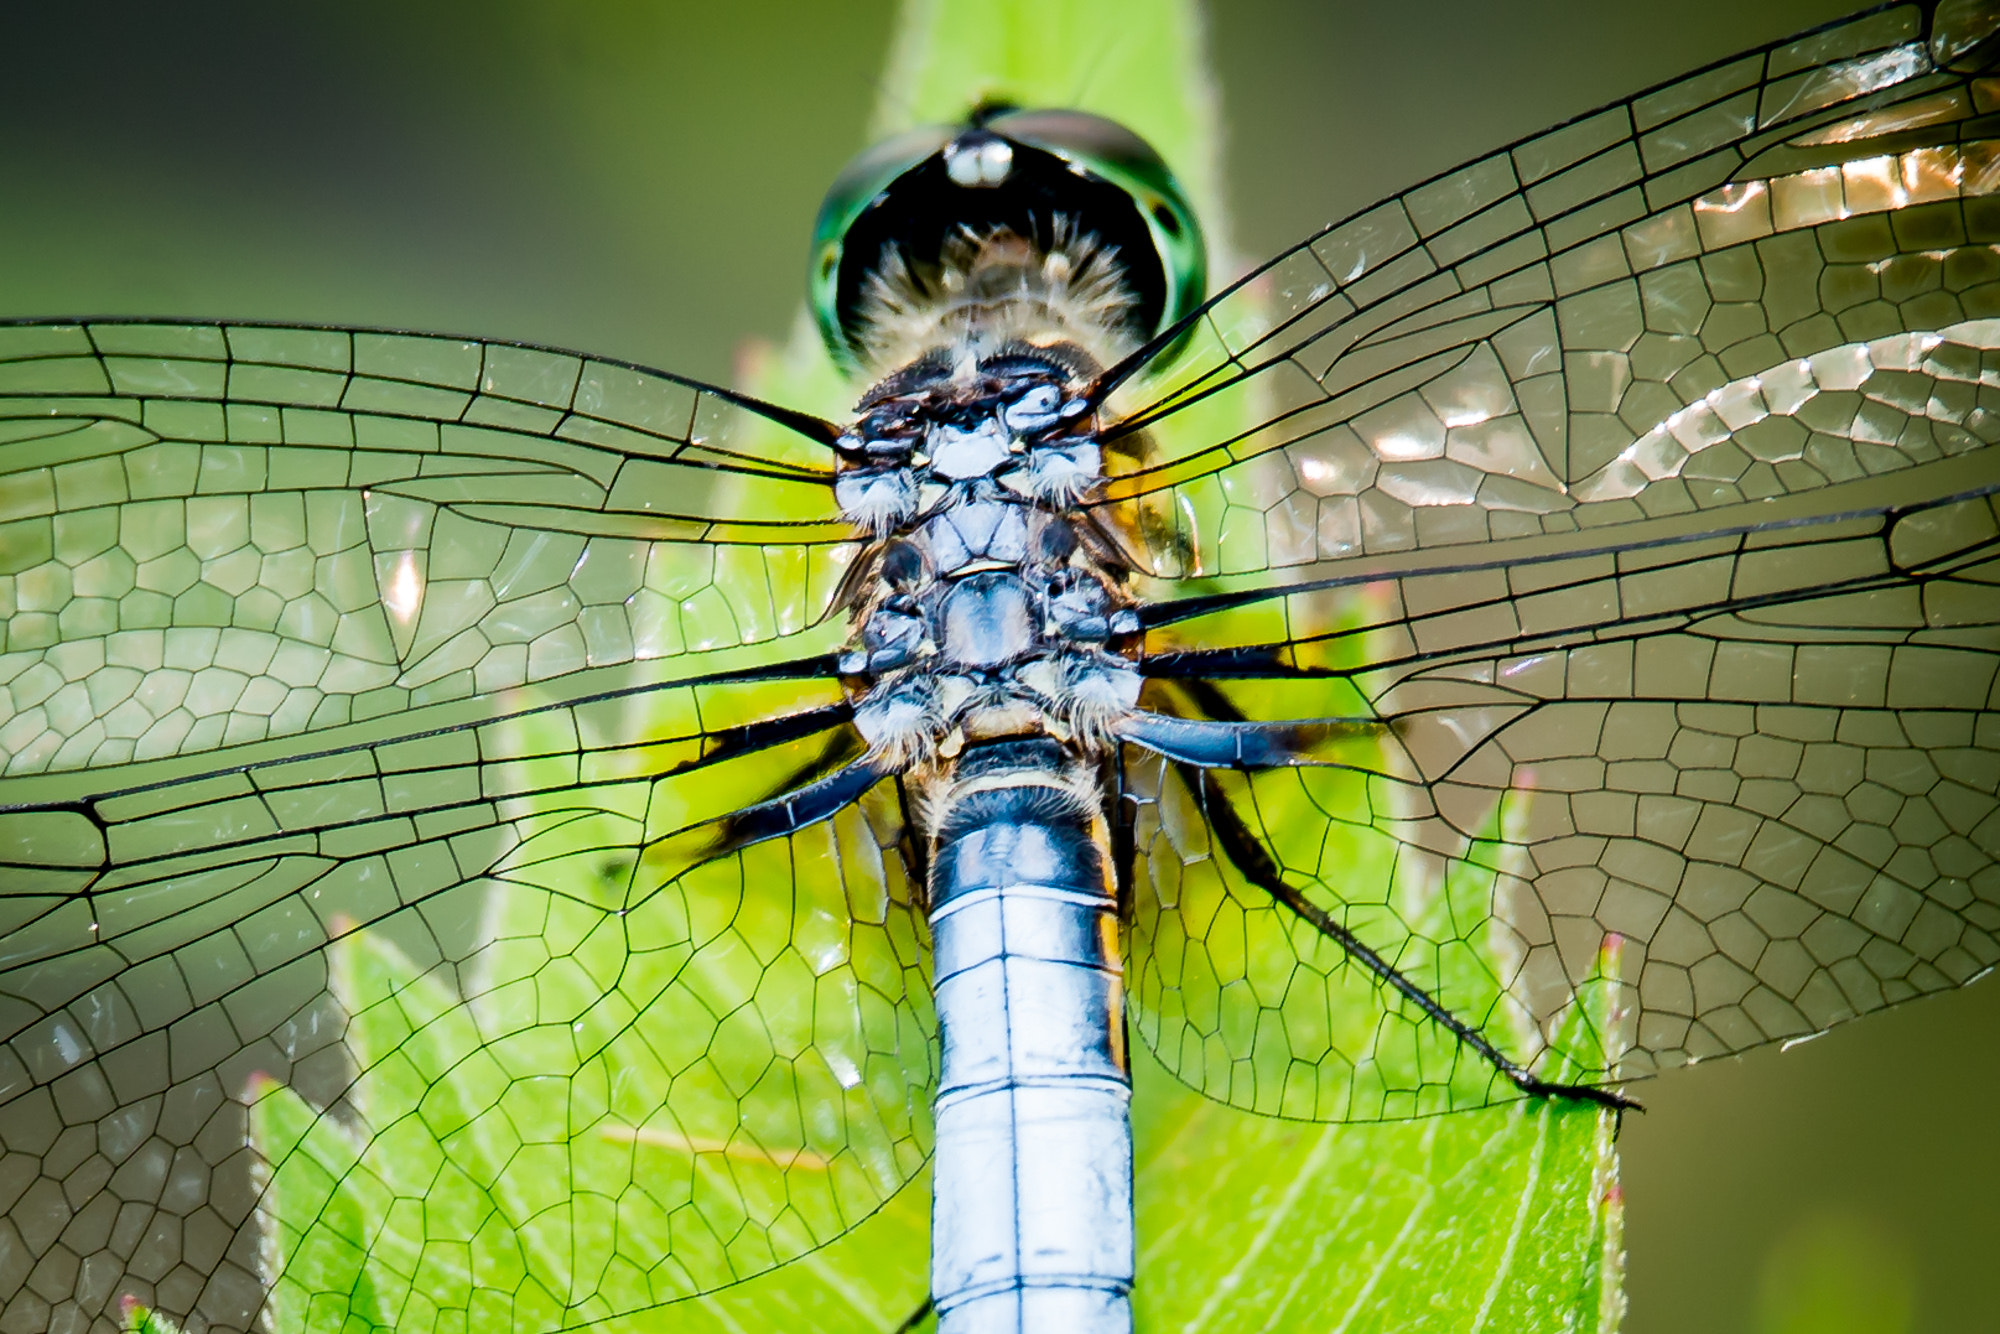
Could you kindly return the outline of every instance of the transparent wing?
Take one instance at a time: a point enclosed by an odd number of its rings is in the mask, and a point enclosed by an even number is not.
[[[1440,1111],[1514,1094],[1512,1086],[1274,898],[1256,874],[1291,885],[1521,1064],[1544,1070],[1566,1060],[1611,1081],[1817,1031],[1874,1009],[1971,981],[2000,957],[2000,474],[1991,451],[1920,466],[1771,507],[1760,525],[1717,533],[1701,514],[1632,525],[1611,548],[1596,533],[1495,544],[1455,567],[1421,557],[1282,593],[1211,597],[1161,632],[1152,706],[1218,718],[1375,718],[1313,767],[1203,777],[1128,755],[1135,875],[1130,957],[1139,1030],[1172,1069],[1213,1096],[1274,1114],[1352,1120]],[[1583,982],[1610,973],[1622,984],[1621,1018],[1594,1056],[1546,1048]]]
[[[1991,7],[1896,5],[1727,61],[1453,171],[1302,243],[1211,304],[1191,355],[1167,372],[1162,396],[1126,419],[1130,463],[1104,501],[1166,600],[1205,587],[1273,586],[1320,562],[1593,528],[1615,543],[1615,526],[1652,515],[1719,511],[1974,451],[1995,438],[1991,351],[2000,344],[2000,146],[1995,140]]]
[[[143,1295],[175,1273],[202,1276],[186,1303],[218,1328],[305,1328],[334,1311],[371,1329],[404,1326],[421,1310],[465,1313],[483,1329],[544,1330],[626,1313],[739,1280],[830,1241],[886,1201],[927,1159],[932,1023],[922,929],[900,856],[901,812],[891,788],[793,836],[730,851],[716,820],[859,751],[832,682],[722,682],[528,711],[494,722],[111,792],[100,773],[10,779],[0,833],[6,861],[4,1135],[15,1164],[9,1219],[46,1257],[94,1251],[123,1261],[104,1281]],[[145,1240],[122,1251],[83,1245],[115,1215]]]
[[[843,560],[819,447],[717,392],[647,372],[518,346],[332,330],[74,323],[0,328],[0,597],[8,612],[0,661],[0,1021],[0,1134],[9,1153],[8,1217],[34,1274],[92,1255],[102,1281],[229,1328],[465,1322],[501,1330],[567,1327],[727,1284],[831,1240],[890,1196],[928,1154],[931,1008],[893,793],[875,793],[822,826],[732,852],[719,820],[858,753],[824,655],[841,633],[823,614]]]
[[[842,631],[823,615],[848,553],[829,490],[825,448],[782,427],[802,423],[776,408],[755,416],[724,392],[628,366],[533,348],[435,337],[299,328],[100,323],[0,326],[0,744],[8,775],[192,754],[567,677],[579,693],[830,650]]]
[[[1306,242],[1212,304],[1193,356],[1125,426],[1129,467],[1103,502],[1108,522],[1143,556],[1154,708],[1209,717],[1376,719],[1319,768],[1207,775],[1127,756],[1135,908],[1129,957],[1139,1029],[1172,1069],[1216,1097],[1272,1113],[1331,1119],[1412,1115],[1507,1097],[1513,1087],[1272,895],[1290,885],[1522,1064],[1626,1077],[1792,1035],[1966,980],[1994,962],[2000,900],[1993,690],[2000,621],[1991,496],[2000,481],[1992,385],[2000,380],[2000,182],[1988,66],[1996,17],[1973,6],[1902,5],[1733,59],[1455,171]],[[1615,968],[1627,992],[1622,1024],[1586,1053],[1544,1049],[1586,979]]]

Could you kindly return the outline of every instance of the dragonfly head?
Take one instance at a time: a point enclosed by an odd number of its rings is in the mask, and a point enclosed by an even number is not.
[[[851,162],[831,186],[815,222],[809,288],[812,310],[830,352],[847,369],[881,374],[938,348],[962,341],[1067,338],[1106,365],[1172,326],[1195,308],[1205,295],[1206,255],[1200,226],[1179,182],[1147,142],[1111,120],[1081,112],[987,107],[975,111],[964,125],[917,129],[878,144]]]

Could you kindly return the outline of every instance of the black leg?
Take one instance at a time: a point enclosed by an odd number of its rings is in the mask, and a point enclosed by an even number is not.
[[[927,911],[929,894],[928,869],[928,850],[920,837],[904,775],[899,773],[894,778],[897,806],[902,825],[897,850],[917,903]]]
[[[715,852],[759,841],[780,831],[782,823],[757,818],[782,798],[829,777],[864,752],[859,737],[846,728],[837,727],[829,733],[817,753],[765,787],[766,795],[719,822]],[[780,729],[792,719],[775,719],[771,734],[777,738],[758,745],[740,744],[732,737],[726,753],[732,756],[794,738]]]
[[[931,1298],[926,1297],[920,1306],[893,1330],[890,1334],[909,1334],[931,1313],[933,1306]]]
[[[1336,943],[1354,960],[1481,1056],[1524,1093],[1589,1103],[1619,1111],[1644,1109],[1638,1103],[1615,1090],[1580,1084],[1562,1084],[1541,1080],[1500,1052],[1474,1027],[1460,1019],[1285,880],[1254,834],[1244,825],[1211,771],[1175,764],[1175,771],[1202,805],[1219,847],[1242,875]]]

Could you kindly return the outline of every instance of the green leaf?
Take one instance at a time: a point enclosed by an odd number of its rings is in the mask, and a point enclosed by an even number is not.
[[[904,7],[883,85],[895,92],[881,102],[871,132],[879,139],[921,124],[956,122],[980,102],[1003,102],[1026,107],[1067,107],[1107,116],[1135,130],[1159,151],[1189,191],[1205,222],[1219,216],[1218,123],[1216,92],[1204,57],[1201,18],[1194,0],[1100,0],[1084,6],[1063,0],[1014,0],[1001,4],[966,3],[961,0],[910,0]]]
[[[927,1289],[931,1175],[926,1169],[870,1218],[838,1240],[791,1263],[715,1293],[587,1326],[591,1334],[745,1334],[752,1331],[811,1330],[818,1334],[891,1334],[922,1304]]]
[[[1146,1333],[1312,1328],[1329,1331],[1575,1331],[1580,1334],[1614,1330],[1622,1313],[1622,1218],[1614,1143],[1616,1114],[1587,1105],[1545,1099],[1379,1125],[1327,1125],[1257,1116],[1204,1098],[1178,1083],[1142,1050],[1135,1061],[1134,1093],[1140,1278],[1134,1294],[1138,1328]],[[1602,1067],[1599,1035],[1616,1032],[1616,948],[1559,1028],[1553,1046],[1576,1053],[1579,1065]]]
[[[141,1303],[135,1297],[127,1296],[120,1303],[125,1334],[181,1334],[180,1328],[166,1317]]]
[[[275,1329],[431,1330],[470,1318],[482,1329],[551,1329],[656,1308],[733,1272],[756,1272],[839,1237],[836,1246],[791,1268],[783,1280],[742,1283],[681,1312],[708,1311],[717,1328],[832,1302],[851,1308],[859,1329],[893,1327],[920,1296],[928,1191],[908,1184],[875,1209],[862,1182],[860,1208],[873,1215],[842,1239],[842,1217],[854,1217],[857,1180],[848,1159],[870,1147],[852,1132],[820,1156],[809,1146],[787,1163],[744,1144],[652,1126],[668,1095],[654,1049],[665,1044],[661,1016],[640,1014],[619,985],[585,985],[549,963],[574,961],[595,931],[565,929],[561,919],[584,908],[554,894],[538,913],[525,910],[537,894],[516,885],[491,921],[517,931],[529,916],[543,927],[532,996],[547,1023],[510,1023],[494,999],[513,985],[490,954],[469,1004],[434,972],[421,972],[382,931],[354,932],[329,946],[333,993],[350,1018],[346,1045],[357,1072],[339,1109],[320,1110],[272,1079],[251,1083],[250,1140],[266,1170],[261,1212]],[[812,1008],[791,1005],[786,987],[810,997],[822,980],[751,967],[746,1007],[782,1033],[783,1015],[810,1025]],[[795,1090],[782,1081],[742,1101],[746,1118],[838,1102],[843,1090],[829,1078],[826,1089]],[[636,1019],[595,1052],[578,1050],[590,1011],[609,1005]],[[759,1191],[800,1211],[765,1231],[740,1228]],[[804,1127],[776,1125],[763,1143],[798,1143]],[[639,994],[657,997],[642,961],[627,969]],[[902,1180],[906,1174],[889,1162],[872,1166],[875,1184]],[[905,1264],[843,1264],[842,1255],[878,1260],[885,1253],[912,1257]],[[838,1054],[846,1033],[820,1032],[818,1048]],[[727,988],[736,969],[720,964],[708,985]],[[741,1054],[751,1032],[714,1042]],[[734,918],[754,911],[737,885]],[[676,1194],[698,1207],[670,1213]]]

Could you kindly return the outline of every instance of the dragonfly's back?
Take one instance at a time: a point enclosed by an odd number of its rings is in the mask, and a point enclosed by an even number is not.
[[[1055,742],[1040,740],[992,743],[967,751],[954,768],[959,799],[937,829],[930,912],[943,1059],[935,1109],[937,1139],[932,1249],[933,1290],[946,1329],[1114,1331],[1130,1328],[1128,1296],[1134,1275],[1129,1072],[1125,1054],[1116,903],[1107,874],[1102,819],[1078,808],[1063,780],[1076,759]]]
[[[1169,265],[1144,242],[1148,224],[1129,196],[1019,133],[1018,116],[969,126],[874,197],[874,208],[847,222],[842,262],[825,270],[832,331],[879,378],[842,441],[837,499],[870,540],[848,577],[859,635],[840,664],[856,690],[855,721],[870,744],[870,772],[900,772],[916,807],[916,834],[928,865],[942,1066],[937,1098],[932,1293],[945,1331],[1126,1331],[1134,1263],[1129,1105],[1116,896],[1111,878],[1109,786],[1115,732],[1139,702],[1138,619],[1126,591],[1119,538],[1076,506],[1101,490],[1100,377],[1168,318]],[[1140,156],[1117,128],[1083,116],[1065,120]]]

